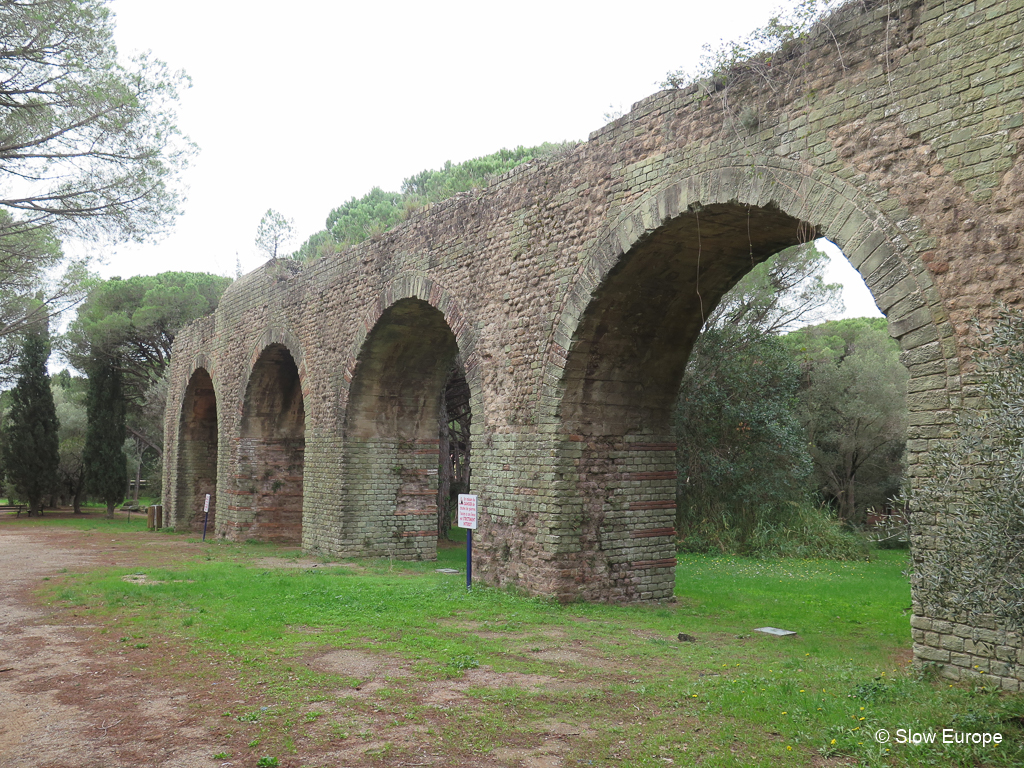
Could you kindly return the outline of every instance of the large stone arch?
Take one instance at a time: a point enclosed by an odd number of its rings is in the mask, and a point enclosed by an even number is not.
[[[436,557],[437,527],[438,413],[446,379],[453,371],[469,384],[471,408],[482,408],[473,334],[456,299],[443,286],[423,275],[406,273],[386,284],[364,318],[341,375],[341,417],[339,421],[345,477],[341,524],[345,536],[358,536],[361,551],[405,558],[430,559]]]
[[[687,358],[706,317],[726,291],[755,265],[786,247],[821,236],[836,242],[863,276],[880,308],[888,315],[890,332],[900,342],[912,379],[911,418],[918,423],[946,423],[959,392],[959,361],[951,344],[952,330],[915,242],[913,222],[904,220],[900,228],[878,210],[867,194],[840,179],[792,163],[776,162],[766,166],[716,166],[676,179],[648,193],[612,221],[583,260],[564,299],[548,345],[547,389],[539,404],[556,426],[558,474],[565,482],[563,496],[546,522],[547,544],[561,572],[572,575],[561,593],[591,599],[638,599],[669,596],[674,588],[675,442],[671,412]]]
[[[219,534],[234,539],[252,538],[289,544],[302,544],[306,434],[306,400],[304,358],[299,341],[286,329],[271,326],[263,332],[253,346],[249,358],[248,375],[242,381],[243,388],[238,397],[239,411],[232,442],[233,494],[229,517],[222,516]]]
[[[959,362],[951,344],[939,343],[955,336],[944,310],[942,300],[921,257],[930,246],[925,229],[917,227],[909,213],[900,210],[899,226],[874,203],[872,195],[825,171],[779,158],[757,162],[719,166],[687,174],[644,194],[641,199],[614,218],[580,262],[569,289],[561,297],[547,345],[547,374],[544,395],[558,395],[565,357],[586,307],[621,258],[674,218],[691,213],[696,221],[702,208],[716,205],[735,204],[754,210],[779,210],[803,227],[803,232],[794,231],[792,244],[815,237],[826,237],[838,246],[865,280],[878,306],[888,318],[891,336],[898,339],[905,353],[925,345],[932,352],[906,356],[913,376],[937,375],[937,366],[922,366],[924,356],[949,362],[946,387],[959,391]],[[740,271],[726,287],[730,287],[745,273]]]

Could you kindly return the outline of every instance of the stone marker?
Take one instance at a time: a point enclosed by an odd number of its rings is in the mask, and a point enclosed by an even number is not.
[[[778,636],[785,636],[798,634],[796,632],[773,627],[763,627],[753,630],[755,631]]]

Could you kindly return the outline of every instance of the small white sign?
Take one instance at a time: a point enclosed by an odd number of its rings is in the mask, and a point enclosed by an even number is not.
[[[204,508],[204,513],[208,512],[209,510],[210,501],[211,495],[206,493],[205,497]]]
[[[458,494],[457,517],[457,525],[459,528],[476,529],[477,525],[478,498],[476,495],[464,494]]]

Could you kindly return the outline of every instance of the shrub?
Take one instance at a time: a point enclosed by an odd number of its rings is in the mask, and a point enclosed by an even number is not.
[[[925,471],[905,493],[916,535],[927,533],[921,528],[931,515],[950,532],[935,548],[916,547],[914,579],[918,598],[931,615],[957,619],[998,616],[1010,626],[1024,626],[1024,580],[1020,563],[1024,552],[1024,421],[1024,314],[1003,308],[995,325],[974,351],[977,363],[978,399],[957,412],[953,437],[938,442],[925,461]],[[922,546],[931,537],[921,537]]]
[[[752,329],[710,328],[701,335],[684,375],[677,411],[678,530],[696,536],[702,528],[718,537],[732,537],[740,544],[766,515],[771,516],[804,494],[810,467],[801,426],[795,412],[799,369],[777,338]],[[734,550],[734,543],[719,546]]]
[[[751,521],[748,529],[715,521],[705,520],[689,529],[677,545],[680,552],[719,552],[757,557],[785,557],[845,560],[871,559],[871,547],[868,541],[837,519],[831,510],[808,503],[790,502],[768,510],[763,510]]]

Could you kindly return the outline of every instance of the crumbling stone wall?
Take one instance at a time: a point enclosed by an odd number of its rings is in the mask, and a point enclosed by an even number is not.
[[[257,536],[252,504],[239,498],[246,392],[262,354],[275,345],[288,349],[303,404],[301,542],[306,549],[341,555],[376,554],[430,558],[436,552],[430,496],[437,465],[429,427],[437,412],[443,375],[454,359],[465,369],[472,405],[473,491],[480,496],[483,518],[475,539],[476,571],[487,582],[570,599],[637,600],[666,598],[674,589],[674,444],[670,412],[686,359],[706,314],[746,271],[781,248],[821,235],[837,244],[863,276],[901,346],[910,375],[910,470],[920,474],[929,448],[952,435],[954,410],[971,397],[968,345],[973,321],[988,322],[998,301],[1021,307],[1024,206],[1024,69],[1024,0],[961,2],[863,0],[838,11],[805,40],[719,82],[655,94],[563,156],[516,169],[489,186],[433,206],[382,236],[305,267],[274,261],[231,285],[215,315],[183,330],[176,341],[166,428],[165,489],[188,488],[187,433],[182,427],[190,378],[200,367],[208,373],[216,395],[218,535]],[[989,627],[924,613],[917,599],[913,624],[917,659],[937,663],[954,680],[978,674],[1016,691],[1024,677],[1022,631],[992,616]],[[940,547],[956,526],[943,510],[919,510],[913,517],[915,555]],[[188,492],[167,501],[174,525],[189,524]]]

